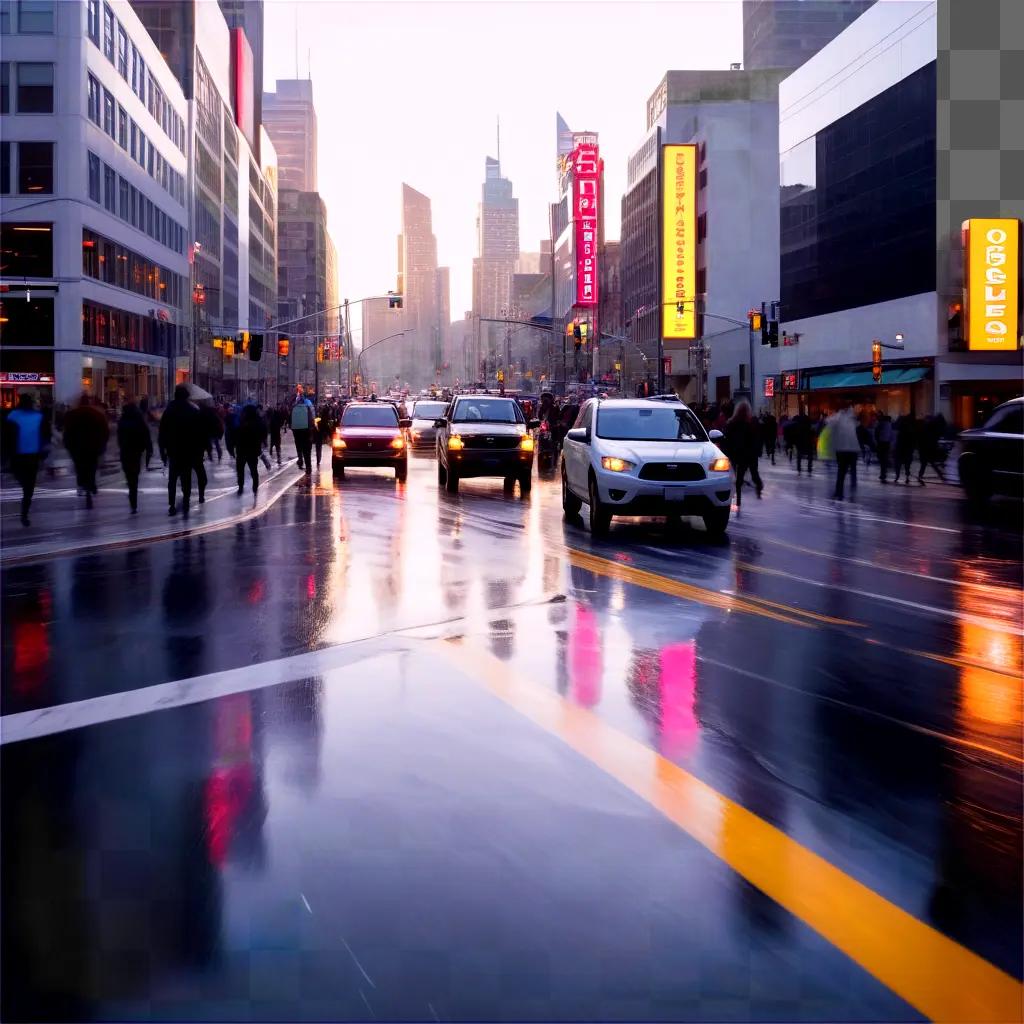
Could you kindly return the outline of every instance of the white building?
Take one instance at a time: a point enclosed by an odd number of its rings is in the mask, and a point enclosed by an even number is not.
[[[187,318],[189,281],[187,191],[188,109],[183,92],[130,5],[123,1],[53,2],[3,5],[2,197],[3,321],[0,325],[0,366],[5,402],[12,401],[19,385],[37,387],[43,399],[72,403],[84,390],[114,407],[145,394],[155,403],[165,398]]]

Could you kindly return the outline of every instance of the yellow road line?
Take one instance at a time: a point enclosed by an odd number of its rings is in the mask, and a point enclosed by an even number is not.
[[[754,886],[821,935],[924,1016],[951,1024],[1018,1024],[1024,1012],[1024,989],[1018,981],[961,945],[925,924],[677,765],[602,720],[600,716],[516,675],[509,666],[483,649],[449,641],[436,641],[432,648],[497,697],[562,741],[650,804]]]
[[[860,623],[833,617],[748,595],[724,594],[629,565],[596,556],[571,548],[566,550],[570,562],[577,567],[666,594],[728,611],[739,611],[791,624],[809,627],[824,625],[860,627]]]

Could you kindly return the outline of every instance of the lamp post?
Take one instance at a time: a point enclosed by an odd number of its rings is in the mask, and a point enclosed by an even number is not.
[[[357,372],[361,375],[363,371],[362,364],[362,359],[364,354],[371,349],[385,342],[404,335],[411,332],[412,329],[407,329],[400,332],[384,337],[361,349],[357,359]]]

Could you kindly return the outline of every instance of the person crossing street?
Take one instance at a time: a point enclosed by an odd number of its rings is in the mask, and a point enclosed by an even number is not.
[[[178,481],[180,481],[182,496],[182,515],[188,518],[193,468],[202,460],[205,450],[205,437],[199,411],[190,401],[188,387],[179,384],[175,389],[173,399],[164,412],[159,425],[158,444],[161,458],[168,467],[168,514],[172,516],[177,513],[176,501]]]
[[[296,393],[296,399],[291,411],[290,421],[295,443],[299,468],[304,468],[307,475],[311,475],[312,471],[311,459],[312,435],[314,428],[315,413],[313,404],[304,394],[300,385]]]
[[[15,435],[10,439],[11,455],[11,469],[22,491],[20,518],[23,526],[30,526],[29,512],[36,484],[39,467],[45,451],[45,424],[43,414],[36,409],[33,397],[26,392],[19,397],[18,407],[9,414],[6,421],[8,428]]]

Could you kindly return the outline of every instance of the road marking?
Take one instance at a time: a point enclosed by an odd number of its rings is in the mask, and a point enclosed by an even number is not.
[[[376,988],[374,981],[368,974],[343,936],[339,934],[339,938],[355,964],[366,981],[372,988]]]
[[[951,1024],[987,1022],[1019,1022],[1024,1004],[1024,986],[976,954],[922,922],[655,751],[605,722],[596,714],[522,677],[485,649],[442,640],[432,646],[464,675],[565,743],[651,805],[741,876],[815,931],[925,1016]]]
[[[316,675],[374,657],[396,653],[406,649],[401,642],[384,635],[227,670],[47,707],[41,709],[4,715],[0,720],[0,745],[32,739],[57,733],[205,701],[227,695],[261,689]]]
[[[952,534],[961,534],[961,529],[937,526],[930,524],[885,518],[857,510],[845,501],[838,501],[833,505],[827,505],[812,501],[801,500],[784,492],[778,498],[803,509],[807,509],[828,514],[842,512],[852,518],[865,521]]]
[[[823,625],[858,627],[862,624],[848,620],[833,617],[748,595],[727,595],[639,568],[592,555],[577,549],[566,548],[567,556],[573,565],[599,574],[687,600],[728,611],[740,611],[799,626],[812,627]]]
[[[313,912],[310,905],[307,899],[304,894],[300,892],[300,896],[305,907],[305,908],[312,917]]]

